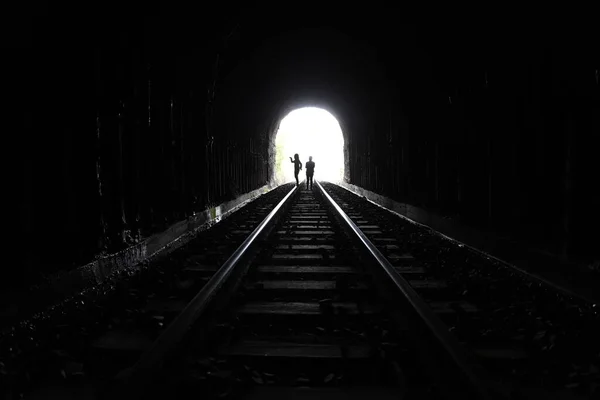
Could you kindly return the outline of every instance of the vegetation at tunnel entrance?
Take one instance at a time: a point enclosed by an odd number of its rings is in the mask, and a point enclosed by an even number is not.
[[[288,165],[283,163],[284,155],[284,147],[281,141],[276,140],[275,149],[276,158],[275,161],[275,182],[278,184],[283,184],[285,181],[283,175],[283,168]]]

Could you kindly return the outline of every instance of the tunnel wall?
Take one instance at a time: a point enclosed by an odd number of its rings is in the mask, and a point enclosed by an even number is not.
[[[146,239],[194,215],[264,186],[267,181],[267,165],[256,158],[263,147],[252,134],[234,138],[222,136],[213,127],[212,114],[218,65],[219,33],[210,26],[195,34],[198,39],[193,47],[187,43],[177,46],[180,32],[171,25],[158,24],[151,20],[128,20],[113,28],[112,35],[95,25],[77,27],[85,42],[79,42],[72,25],[63,31],[59,29],[44,37],[40,46],[23,60],[22,65],[41,65],[34,78],[27,111],[31,117],[14,123],[26,133],[21,140],[23,173],[20,194],[22,219],[18,231],[21,238],[21,255],[14,266],[2,269],[2,287],[29,286],[60,271],[67,271],[93,260],[137,246]],[[35,125],[28,129],[26,125],[32,121]]]
[[[453,35],[438,54],[442,60],[445,56],[453,62],[431,61],[440,68],[423,68],[423,73],[413,75],[422,83],[421,94],[406,85],[407,93],[401,100],[402,108],[393,100],[379,110],[362,130],[350,130],[349,183],[454,220],[465,227],[491,231],[522,241],[563,259],[591,260],[600,258],[597,245],[599,236],[592,227],[599,222],[598,191],[591,188],[598,179],[598,169],[593,142],[600,131],[599,116],[598,52],[594,52],[582,32],[570,35],[561,30],[544,30],[537,36],[528,33],[508,40],[504,47],[491,41],[480,47],[488,50],[475,52],[475,47],[458,45],[469,40]]]

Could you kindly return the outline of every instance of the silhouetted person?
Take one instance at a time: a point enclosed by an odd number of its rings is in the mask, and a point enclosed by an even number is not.
[[[296,154],[294,154],[294,158],[293,160],[291,156],[290,159],[290,160],[294,165],[294,174],[296,181],[297,187],[299,184],[298,175],[300,170],[302,169],[302,164],[300,160],[299,161],[299,156],[296,152]]]
[[[312,160],[312,156],[309,156],[309,160],[306,164],[306,176],[307,180],[306,185],[307,183],[307,189],[309,189],[309,182],[310,184],[310,189],[312,190],[313,183],[313,179],[315,164]]]

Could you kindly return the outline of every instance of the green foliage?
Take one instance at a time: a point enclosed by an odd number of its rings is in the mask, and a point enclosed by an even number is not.
[[[283,159],[284,161],[283,147],[284,147],[281,141],[276,139],[275,148],[275,154],[276,158],[275,161],[275,172],[274,176],[277,183],[283,183]]]

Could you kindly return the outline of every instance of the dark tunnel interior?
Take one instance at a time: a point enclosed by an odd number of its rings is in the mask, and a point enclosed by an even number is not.
[[[50,275],[81,266],[103,255],[116,253],[197,213],[269,184],[273,176],[273,141],[279,122],[290,110],[311,105],[329,110],[339,120],[345,138],[345,182],[422,210],[459,226],[518,242],[583,270],[598,261],[599,217],[597,138],[600,118],[599,51],[586,24],[563,26],[547,23],[504,22],[407,24],[394,21],[393,15],[363,24],[348,18],[286,19],[246,12],[236,15],[144,16],[89,20],[83,18],[47,19],[35,26],[35,42],[4,51],[4,95],[15,108],[3,123],[19,140],[16,153],[5,146],[5,158],[10,161],[9,173],[19,182],[18,217],[19,256],[9,268],[2,268],[2,288],[32,285]]]

